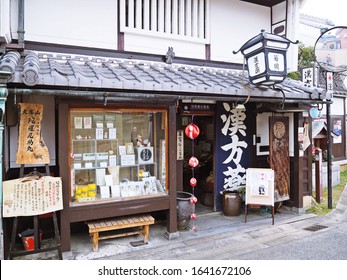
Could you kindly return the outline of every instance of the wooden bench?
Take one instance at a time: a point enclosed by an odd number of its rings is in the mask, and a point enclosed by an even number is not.
[[[89,228],[89,233],[92,238],[93,244],[93,251],[98,251],[98,244],[99,240],[101,240],[120,237],[140,234],[142,233],[144,237],[144,244],[148,243],[149,235],[149,225],[154,224],[154,219],[151,215],[147,214],[140,215],[126,216],[116,218],[88,221],[87,224]],[[113,231],[128,228],[133,228],[135,227],[139,227],[139,230],[120,233],[103,236],[98,235],[100,232]]]

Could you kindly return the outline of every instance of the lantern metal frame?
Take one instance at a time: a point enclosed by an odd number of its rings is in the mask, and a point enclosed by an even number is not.
[[[255,85],[264,85],[268,86],[280,83],[284,80],[287,74],[287,67],[286,54],[290,44],[299,44],[298,40],[294,42],[284,37],[266,32],[261,29],[261,33],[247,41],[238,51],[233,51],[234,55],[241,51],[247,63],[248,73],[250,82]]]

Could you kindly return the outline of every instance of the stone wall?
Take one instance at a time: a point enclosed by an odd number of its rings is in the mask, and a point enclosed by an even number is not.
[[[333,162],[332,165],[332,186],[336,186],[336,185],[340,184],[340,173],[341,167],[344,167],[345,162],[339,162]],[[323,161],[322,168],[323,184],[323,188],[328,186],[328,180],[327,163]],[[312,176],[312,191],[315,191],[316,179],[315,180],[316,176],[315,166],[313,163]]]

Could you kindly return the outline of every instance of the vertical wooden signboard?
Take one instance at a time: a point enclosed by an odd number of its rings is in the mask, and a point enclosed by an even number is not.
[[[285,201],[289,199],[290,180],[290,168],[289,145],[289,118],[281,116],[279,117],[269,117],[270,142],[270,152],[269,156],[270,166],[274,171],[275,175],[274,183],[275,187],[275,202]]]
[[[20,121],[18,143],[18,147],[16,161],[17,164],[49,164],[50,160],[48,149],[43,140],[41,133],[41,124],[43,112],[43,104],[20,103]]]

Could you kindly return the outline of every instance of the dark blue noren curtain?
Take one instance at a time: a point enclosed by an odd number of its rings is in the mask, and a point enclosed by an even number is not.
[[[255,129],[255,114],[252,113],[255,104],[247,104],[246,109],[241,110],[241,111],[234,108],[235,106],[230,102],[217,102],[216,125],[216,136],[215,155],[216,159],[215,194],[215,210],[219,212],[222,208],[221,192],[226,188],[231,188],[245,183],[245,170],[251,166],[252,158],[253,136]]]

